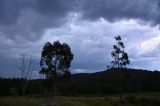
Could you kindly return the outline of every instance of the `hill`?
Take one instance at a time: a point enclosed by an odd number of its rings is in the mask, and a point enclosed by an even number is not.
[[[92,73],[83,73],[73,74],[71,78],[72,87],[72,91],[70,92],[76,91],[74,92],[82,93],[99,94],[103,94],[108,93],[106,94],[114,93],[118,93],[122,88],[123,92],[127,92],[125,93],[131,92],[154,92],[160,91],[160,72],[158,71],[151,71],[139,69],[125,69],[120,73],[117,69],[113,68],[104,71]]]
[[[59,95],[70,95],[74,96],[83,95],[98,95],[113,94],[117,94],[121,91],[123,91],[123,93],[142,92],[160,92],[160,72],[158,71],[151,71],[139,69],[125,69],[120,73],[117,69],[113,68],[104,71],[92,73],[82,73],[72,74],[70,79],[66,82],[62,81],[60,85],[59,86]],[[21,94],[21,79],[16,78],[12,79],[8,79],[0,78],[0,86],[1,84],[0,91],[0,95],[17,95]],[[51,88],[49,83],[50,82],[43,79],[33,79],[29,81],[29,86],[27,89],[27,94],[32,94],[39,95],[44,93],[45,92],[50,95]]]

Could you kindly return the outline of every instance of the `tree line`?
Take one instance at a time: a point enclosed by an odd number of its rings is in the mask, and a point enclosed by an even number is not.
[[[125,70],[121,72],[122,76],[122,77],[119,76],[119,72],[115,68],[111,68],[100,72],[92,73],[82,73],[72,74],[70,75],[70,79],[61,79],[61,80],[59,84],[59,88],[57,92],[57,95],[69,96],[94,95],[99,95],[120,94],[122,88],[122,94],[126,93],[145,92],[159,92],[160,90],[160,72],[158,71],[153,71],[137,69],[130,69],[126,68]],[[28,85],[26,89],[26,95],[45,96],[53,96],[52,87],[51,82],[52,84],[52,81],[48,79],[31,79],[33,80],[29,80]],[[21,83],[22,79],[21,78],[17,78],[9,79],[0,78],[0,86],[1,84],[0,91],[0,95],[2,96],[17,95],[23,95],[21,87]],[[122,83],[122,87],[121,89],[120,80]]]

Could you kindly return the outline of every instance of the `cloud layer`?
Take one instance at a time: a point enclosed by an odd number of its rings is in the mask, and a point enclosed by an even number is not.
[[[158,0],[133,0],[135,1],[127,0],[119,0],[115,1],[111,0],[13,0],[0,0],[0,49],[1,47],[0,56],[1,57],[0,64],[0,76],[18,76],[19,74],[17,67],[19,64],[19,59],[22,54],[25,54],[29,56],[33,56],[34,62],[35,70],[39,70],[39,63],[40,55],[43,45],[48,41],[52,42],[57,40],[68,43],[71,47],[75,56],[71,68],[73,73],[78,72],[92,72],[97,71],[104,70],[111,60],[110,52],[112,51],[112,46],[115,42],[114,41],[114,36],[121,35],[123,39],[126,46],[126,50],[129,54],[131,61],[131,65],[128,67],[142,68],[154,70],[156,69],[159,70],[160,68],[158,65],[160,38],[160,32],[158,27],[160,20],[160,8]]]
[[[41,33],[46,29],[52,27],[58,27],[62,25],[67,21],[67,17],[69,13],[78,13],[82,15],[82,19],[86,19],[94,21],[100,18],[103,18],[108,21],[113,22],[120,20],[129,19],[138,19],[142,21],[148,22],[152,25],[156,25],[159,24],[160,20],[160,16],[159,1],[157,0],[136,0],[132,1],[128,0],[119,0],[115,1],[111,0],[78,0],[46,0],[48,1],[40,0],[13,0],[15,1],[9,0],[0,0],[0,28],[1,32],[5,34],[7,37],[11,37],[15,39],[18,37],[16,36],[22,36],[30,40],[33,40],[38,39],[42,36]]]
[[[89,0],[82,0],[82,9],[81,9],[83,13],[83,17],[85,18],[94,20],[99,18],[102,17],[112,22],[117,21],[121,19],[139,19],[145,21],[151,22],[151,24],[155,25],[159,24],[160,20],[160,11],[158,3],[159,3],[158,0],[149,0],[151,1],[145,0],[136,0],[132,1],[128,0],[119,0],[115,1],[111,0],[92,0],[92,2]]]

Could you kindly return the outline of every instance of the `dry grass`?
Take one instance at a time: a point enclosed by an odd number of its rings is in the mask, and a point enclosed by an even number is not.
[[[56,97],[56,102],[61,106],[160,106],[160,94],[159,96],[155,94],[136,94],[136,96],[132,94],[133,95],[125,95],[123,100],[120,100],[118,96],[114,96],[96,97],[66,97],[64,96]],[[51,97],[34,97],[28,96],[26,97],[16,96],[12,97],[0,97],[0,106],[41,106],[42,104],[46,104],[53,103],[53,98]]]

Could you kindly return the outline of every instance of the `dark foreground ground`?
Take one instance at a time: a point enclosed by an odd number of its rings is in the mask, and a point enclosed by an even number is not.
[[[121,101],[118,95],[103,96],[99,97],[72,97],[60,96],[56,97],[56,101],[59,105],[60,106],[160,106],[160,93],[139,93],[137,94],[128,94],[124,95],[122,100]],[[38,97],[28,96],[24,97],[18,96],[10,96],[8,97],[0,97],[0,106],[40,106],[44,104],[54,103],[53,102],[53,98],[51,97]]]

